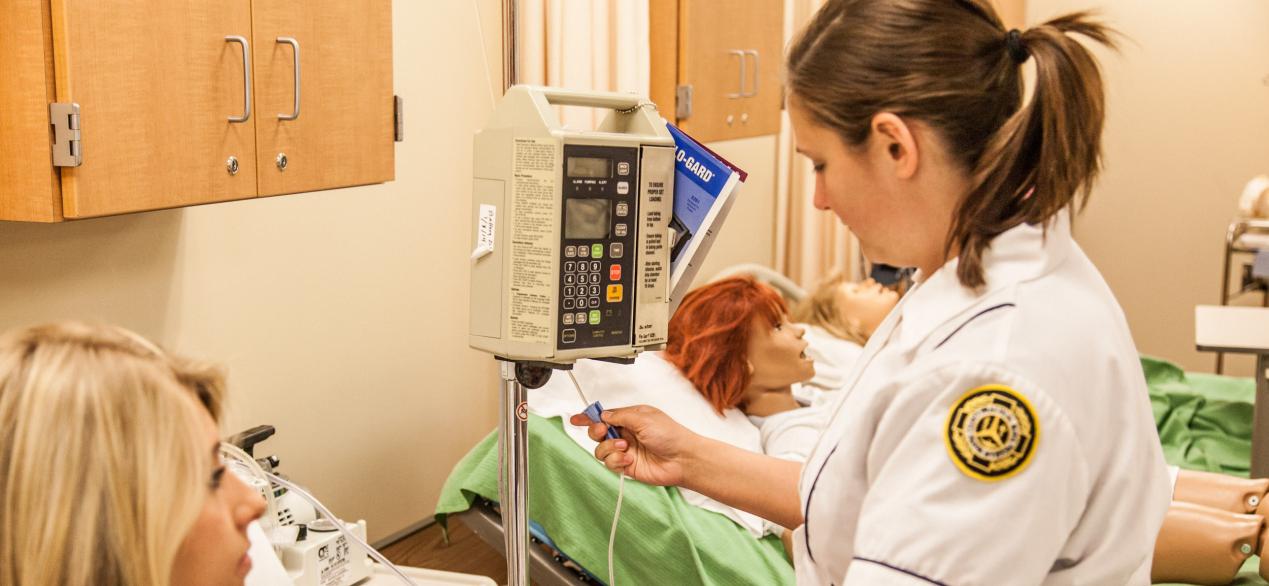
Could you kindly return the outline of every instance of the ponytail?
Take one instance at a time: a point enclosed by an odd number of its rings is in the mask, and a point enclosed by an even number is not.
[[[1090,52],[1070,35],[1080,35],[1113,49],[1112,31],[1085,12],[1064,16],[1023,32],[1006,31],[989,0],[828,0],[791,46],[787,61],[788,89],[816,122],[836,131],[848,145],[858,146],[868,139],[872,117],[881,111],[921,120],[939,133],[952,157],[970,174],[972,187],[955,212],[945,246],[945,255],[959,254],[957,276],[962,285],[976,290],[985,284],[982,256],[996,236],[1022,223],[1043,224],[1066,207],[1083,208],[1100,167],[1100,141],[1104,116],[1104,91],[1099,66]],[[1035,60],[1036,80],[1033,98],[1024,106],[1021,62]]]
[[[975,186],[958,206],[946,247],[959,249],[958,278],[966,287],[977,288],[984,284],[982,256],[994,237],[1018,224],[1042,224],[1065,208],[1083,209],[1101,167],[1101,138],[1105,108],[1103,83],[1098,63],[1088,50],[1068,34],[1078,34],[1115,49],[1112,31],[1093,19],[1089,12],[1080,12],[1055,19],[1021,33],[1013,30],[1006,34],[1007,55],[1016,61],[1034,58],[1036,71],[1034,94],[1031,101],[1008,118],[988,143],[973,172]]]

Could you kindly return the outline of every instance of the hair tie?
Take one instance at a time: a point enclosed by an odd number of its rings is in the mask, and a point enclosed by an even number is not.
[[[1009,55],[1014,62],[1018,64],[1022,64],[1029,58],[1030,54],[1022,40],[1020,31],[1017,29],[1010,29],[1006,36],[1006,47]]]

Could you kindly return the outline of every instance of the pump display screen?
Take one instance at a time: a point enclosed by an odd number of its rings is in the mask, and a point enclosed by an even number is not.
[[[606,158],[584,157],[569,157],[567,160],[567,175],[571,177],[588,178],[607,178],[611,177],[611,160]]]
[[[565,216],[565,239],[605,239],[609,237],[611,218],[611,199],[569,198],[565,200],[566,205]]]

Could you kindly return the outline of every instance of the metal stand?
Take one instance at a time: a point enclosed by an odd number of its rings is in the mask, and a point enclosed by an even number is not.
[[[499,429],[499,496],[504,534],[508,585],[513,586],[529,586],[527,491],[527,428],[528,408],[525,390],[539,388],[548,381],[551,373],[550,368],[544,365],[499,360],[502,388],[501,415]]]
[[[1255,377],[1256,389],[1253,425],[1253,435],[1251,472],[1252,478],[1261,478],[1269,476],[1269,444],[1265,437],[1266,430],[1269,426],[1269,369],[1269,355],[1258,353],[1256,363],[1256,372]]]
[[[1254,410],[1250,470],[1252,478],[1269,477],[1269,309],[1250,307],[1212,306],[1197,306],[1195,312],[1196,348],[1201,351],[1254,354],[1256,358]]]
[[[1258,290],[1262,293],[1262,307],[1269,307],[1269,287],[1262,281],[1252,277],[1248,267],[1244,267],[1244,273],[1240,280],[1238,292],[1231,292],[1230,281],[1234,254],[1244,255],[1257,253],[1260,247],[1244,242],[1243,237],[1249,234],[1269,234],[1269,221],[1254,219],[1235,219],[1228,227],[1225,243],[1224,258],[1221,286],[1220,305],[1225,306],[1235,297]],[[1224,362],[1224,352],[1217,351],[1216,356],[1216,374],[1223,374]],[[1263,369],[1257,369],[1263,373]]]

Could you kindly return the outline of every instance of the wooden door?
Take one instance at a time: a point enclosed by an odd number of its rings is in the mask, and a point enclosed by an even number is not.
[[[260,195],[274,195],[384,182],[394,178],[394,144],[391,18],[391,0],[274,0],[256,3],[254,15],[259,184]],[[299,92],[299,114],[294,120],[283,119],[295,115],[295,95]],[[299,45],[299,76],[295,68],[295,45]],[[285,169],[278,161],[285,155]]]
[[[61,219],[61,202],[57,176],[50,165],[49,101],[53,101],[52,55],[48,35],[49,8],[47,2],[39,0],[0,0],[0,56],[0,100],[0,220],[53,222]]]
[[[679,121],[681,127],[699,141],[707,142],[776,133],[779,129],[779,112],[782,101],[779,74],[782,60],[783,4],[781,0],[679,0],[678,84],[692,86],[692,115]]]
[[[88,217],[252,197],[256,192],[254,115],[244,123],[231,123],[228,118],[244,114],[244,87],[249,71],[244,71],[241,45],[225,41],[229,35],[251,38],[250,0],[111,0],[51,0],[57,101],[80,104],[83,165],[62,170],[63,211],[66,218]],[[229,171],[229,157],[237,158],[236,174]]]

